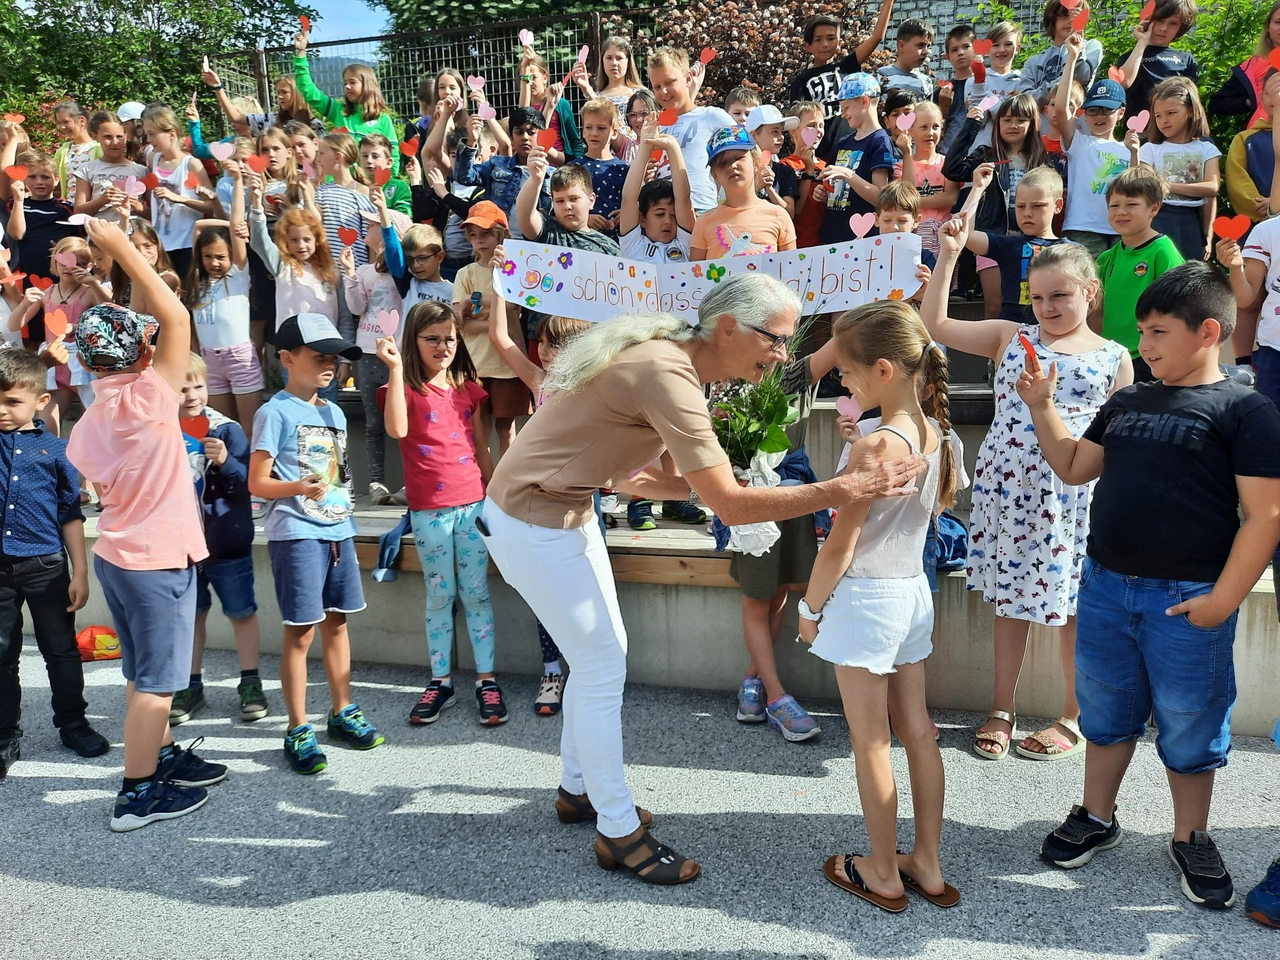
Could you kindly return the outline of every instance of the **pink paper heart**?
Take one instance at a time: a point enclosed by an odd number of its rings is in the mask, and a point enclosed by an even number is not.
[[[995,107],[1001,102],[999,96],[993,94],[986,97],[977,104],[981,110],[985,112],[990,110]]]
[[[116,186],[129,197],[141,197],[146,191],[146,186],[142,181],[132,175],[128,177],[116,182]]]
[[[818,140],[820,136],[820,132],[816,128],[806,127],[799,131],[800,138],[806,145],[813,146]]]
[[[836,409],[839,414],[855,420],[862,415],[862,411],[859,405],[855,399],[851,397],[842,396],[836,399]]]
[[[865,237],[875,224],[876,217],[874,213],[868,213],[853,214],[849,219],[850,226],[856,237],[861,238]]]
[[[895,124],[899,130],[905,132],[914,124],[916,116],[914,112],[902,114],[895,118]]]
[[[1142,110],[1127,121],[1126,126],[1130,131],[1141,132],[1146,128],[1150,120],[1150,114],[1148,110]]]
[[[315,173],[313,164],[309,161],[304,159],[301,164],[302,171],[307,179],[314,179]]]
[[[481,90],[484,86],[486,81],[483,76],[478,76],[468,75],[466,79],[469,87],[474,90]]]
[[[78,260],[75,254],[68,251],[65,251],[54,255],[53,259],[58,264],[64,267],[73,268],[78,265]]]
[[[578,56],[578,62],[585,64],[589,53],[589,45],[583,45],[580,50]]]
[[[224,162],[232,158],[235,152],[235,147],[233,143],[227,142],[215,142],[208,145],[210,155],[217,161]]]
[[[375,317],[375,326],[380,335],[384,337],[393,337],[400,324],[400,315],[398,311],[392,310],[380,310]]]
[[[70,215],[65,221],[58,221],[59,224],[72,225],[84,225],[91,218],[88,214],[79,213]]]
[[[522,46],[529,46],[533,44],[534,38],[533,32],[527,29],[522,29],[518,35],[519,41]]]
[[[484,103],[477,109],[477,115],[483,120],[491,120],[496,118],[496,111],[494,107],[488,103]]]

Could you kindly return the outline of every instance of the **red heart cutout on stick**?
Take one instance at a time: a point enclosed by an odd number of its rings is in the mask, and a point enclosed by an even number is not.
[[[23,114],[9,113],[4,114],[4,118],[7,122],[15,124],[20,124],[24,122],[26,118]]]
[[[675,124],[678,120],[679,116],[673,108],[668,108],[661,111],[657,119],[660,126],[670,126]]]
[[[142,184],[148,189],[155,189],[159,184],[159,180],[154,172],[148,172],[141,180]]]
[[[1252,222],[1247,216],[1237,215],[1233,217],[1220,216],[1213,222],[1213,232],[1222,238],[1239,241],[1249,231]]]
[[[50,278],[39,276],[30,276],[32,286],[42,291],[48,291],[52,286],[54,281]]]
[[[1072,22],[1072,27],[1075,32],[1083,32],[1086,28],[1090,19],[1090,12],[1087,5],[1076,15]]]
[[[400,143],[400,153],[405,157],[416,158],[420,144],[420,139],[416,137]]]
[[[245,160],[246,164],[250,169],[259,174],[265,173],[269,165],[269,158],[261,155],[249,155]]]
[[[985,64],[979,59],[975,59],[971,65],[971,68],[975,82],[980,84],[985,83],[987,75]]]
[[[1036,354],[1034,347],[1027,337],[1019,332],[1018,338],[1027,356],[1029,362],[1035,362]]]
[[[539,131],[536,136],[536,143],[545,150],[550,150],[554,147],[558,138],[555,130],[548,128]]]
[[[972,45],[974,52],[980,55],[985,55],[990,53],[993,47],[993,41],[989,39],[982,39],[978,40],[974,40]]]
[[[186,188],[194,190],[199,187],[200,183],[198,176],[194,171],[190,171],[186,179],[185,184]]]
[[[19,271],[13,273],[6,277],[0,280],[0,285],[8,283],[17,284],[28,275],[23,272]]]
[[[298,17],[302,32],[309,33],[311,26],[311,22],[308,15],[303,14]]]
[[[383,186],[391,179],[391,172],[389,168],[381,168],[374,170],[373,179],[376,185]]]
[[[197,440],[202,440],[208,436],[210,424],[207,416],[201,415],[195,417],[185,418],[180,418],[180,427],[183,433]]]
[[[60,308],[51,312],[46,312],[44,318],[44,322],[46,334],[51,337],[66,336],[68,324],[68,319],[65,312]]]
[[[699,60],[704,66],[709,64],[716,57],[716,51],[710,47],[706,47],[701,50],[699,57]]]
[[[1150,21],[1154,14],[1156,5],[1155,0],[1149,0],[1143,7],[1140,13],[1139,21]]]
[[[349,247],[354,245],[359,238],[358,232],[354,228],[348,227],[339,227],[338,232],[339,238],[344,245]]]
[[[1268,61],[1271,66],[1280,69],[1280,47],[1276,47],[1268,56]]]
[[[25,165],[12,165],[4,168],[4,172],[11,180],[16,181],[25,180],[29,172]]]

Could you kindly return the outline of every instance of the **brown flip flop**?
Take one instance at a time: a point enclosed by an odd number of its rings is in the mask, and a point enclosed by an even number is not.
[[[867,887],[855,868],[853,859],[856,854],[843,854],[843,861],[846,877],[840,877],[836,872],[836,866],[842,855],[834,855],[828,858],[824,865],[824,875],[830,882],[852,894],[865,900],[890,913],[901,913],[910,904],[906,895],[896,899],[887,898],[873,892]]]
[[[900,870],[900,879],[905,887],[924,898],[938,907],[949,908],[958,904],[961,898],[960,892],[953,886],[944,882],[944,891],[940,894],[932,894],[922,888],[916,880]]]

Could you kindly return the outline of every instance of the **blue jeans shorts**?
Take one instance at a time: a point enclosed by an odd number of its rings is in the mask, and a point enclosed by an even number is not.
[[[283,623],[288,626],[310,626],[324,621],[327,613],[334,612],[348,614],[361,611],[365,608],[360,572],[353,538],[340,541],[329,541],[305,539],[267,542],[278,603]]]
[[[188,687],[192,659],[195,612],[195,568],[135,571],[119,567],[95,555],[94,568],[120,641],[122,674],[126,680],[133,681],[138,693],[169,694]]]
[[[1080,726],[1088,742],[1107,746],[1141,737],[1152,714],[1158,729],[1156,744],[1161,761],[1175,774],[1190,775],[1225,766],[1230,748],[1230,717],[1236,696],[1233,651],[1237,612],[1212,630],[1198,627],[1183,614],[1170,617],[1165,612],[1168,608],[1211,591],[1214,583],[1143,578],[1122,575],[1086,558],[1080,581],[1076,651],[1076,690],[1081,710]]]
[[[254,587],[254,573],[252,556],[229,559],[207,559],[197,568],[196,597],[196,614],[206,613],[212,606],[210,587],[217,593],[223,613],[228,619],[235,620],[247,618],[257,611]]]

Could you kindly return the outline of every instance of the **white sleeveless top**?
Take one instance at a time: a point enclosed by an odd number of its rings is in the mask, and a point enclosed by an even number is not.
[[[153,194],[151,200],[153,225],[166,252],[192,248],[194,227],[202,215],[191,207],[168,200],[159,199]],[[199,195],[196,190],[185,185],[189,174],[199,161],[189,155],[185,155],[178,161],[175,169],[168,169],[162,166],[163,161],[154,153],[149,160],[150,166],[159,180],[160,185],[183,197],[195,198]]]

